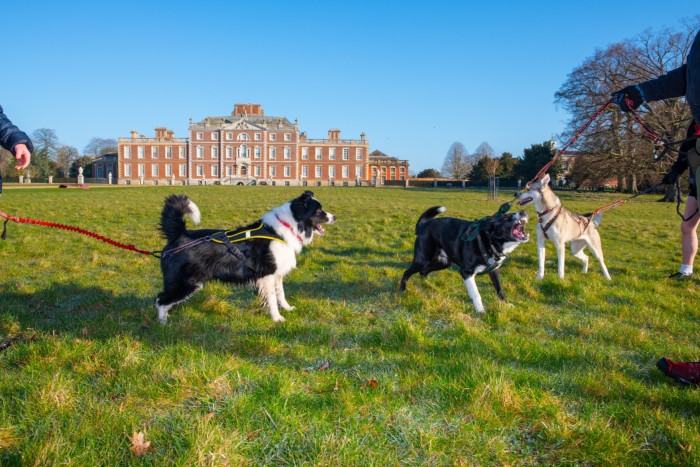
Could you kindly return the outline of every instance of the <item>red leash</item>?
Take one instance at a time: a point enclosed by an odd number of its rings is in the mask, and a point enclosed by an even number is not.
[[[60,229],[71,231],[97,239],[114,246],[139,253],[150,255],[154,255],[155,252],[140,249],[132,245],[127,245],[87,230],[73,226],[57,223],[13,216],[1,211],[0,212],[0,217],[5,218],[2,235],[0,237],[4,240],[6,237],[6,225],[9,220],[11,220],[17,223],[25,223]]]

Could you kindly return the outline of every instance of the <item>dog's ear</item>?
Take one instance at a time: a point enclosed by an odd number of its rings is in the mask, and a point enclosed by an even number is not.
[[[304,203],[306,203],[311,199],[314,197],[314,193],[312,191],[308,190],[307,190],[300,196],[300,200]]]
[[[548,186],[550,182],[550,178],[549,174],[545,174],[540,180],[541,184],[543,187]]]

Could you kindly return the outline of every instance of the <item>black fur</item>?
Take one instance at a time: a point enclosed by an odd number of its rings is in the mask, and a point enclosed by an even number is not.
[[[472,222],[450,217],[434,218],[445,208],[433,207],[423,213],[416,224],[416,236],[413,262],[404,273],[399,288],[404,291],[409,278],[416,273],[426,276],[431,272],[446,269],[453,263],[458,267],[463,281],[488,268],[488,259],[492,259],[498,266],[504,261],[507,253],[520,243],[527,241],[528,237],[522,228],[527,221],[527,215],[523,210],[518,213],[486,218],[480,221],[477,234],[481,240],[481,248],[476,236],[470,240]],[[499,298],[505,300],[497,267],[488,273]]]
[[[280,273],[278,260],[270,247],[277,240],[265,239],[251,239],[233,244],[241,255],[231,253],[226,244],[212,241],[199,241],[207,237],[216,236],[222,237],[226,230],[207,229],[187,230],[183,215],[198,209],[185,195],[171,195],[166,199],[161,216],[160,229],[167,241],[161,260],[161,269],[163,277],[163,291],[158,294],[156,303],[160,319],[164,322],[170,307],[185,300],[200,289],[206,281],[215,280],[235,284],[250,284],[268,276],[281,275],[280,280],[288,271]],[[335,216],[325,212],[309,190],[290,202],[287,210],[286,204],[274,209],[263,217],[265,227],[287,241],[284,247],[294,249],[290,254],[298,253],[303,245],[310,243],[315,233],[323,233],[320,224],[334,222]],[[235,230],[247,230],[259,225],[259,221]],[[276,314],[277,306],[275,302],[274,307]]]

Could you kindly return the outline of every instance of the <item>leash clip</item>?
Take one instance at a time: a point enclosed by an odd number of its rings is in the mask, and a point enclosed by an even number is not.
[[[669,149],[669,141],[663,138],[659,138],[654,142],[653,155],[653,160],[658,161],[665,156]]]

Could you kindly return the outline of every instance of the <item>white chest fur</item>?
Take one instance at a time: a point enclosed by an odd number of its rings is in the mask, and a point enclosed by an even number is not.
[[[277,270],[276,275],[281,276],[285,276],[293,269],[296,267],[296,256],[294,250],[288,245],[277,241],[273,241],[270,246],[270,250],[275,259]]]

